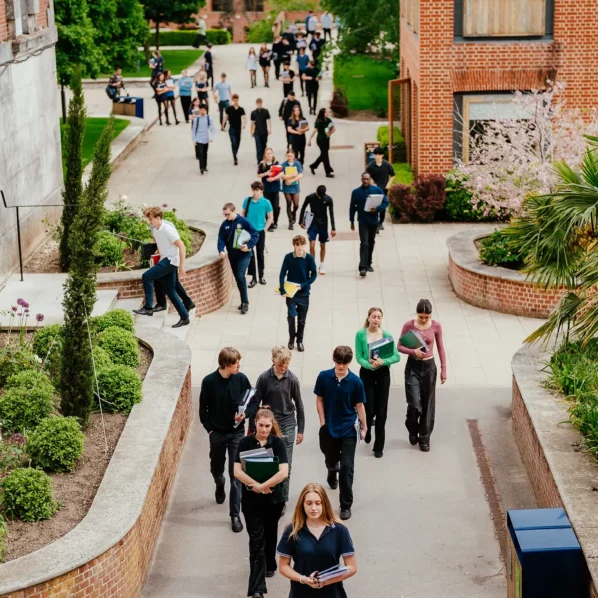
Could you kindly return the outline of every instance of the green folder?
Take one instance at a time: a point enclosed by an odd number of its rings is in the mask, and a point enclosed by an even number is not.
[[[394,353],[394,340],[391,335],[382,339],[373,342],[368,344],[368,349],[369,359],[375,359],[377,358],[384,359],[392,357]]]
[[[279,470],[279,458],[274,455],[273,461],[245,460],[245,472],[254,480],[259,483],[265,482],[274,476]],[[279,484],[272,488],[273,494],[282,497],[282,484]]]
[[[400,336],[399,342],[405,347],[412,349],[420,349],[424,352],[428,352],[428,347],[424,340],[419,332],[414,330],[411,330],[401,337]]]

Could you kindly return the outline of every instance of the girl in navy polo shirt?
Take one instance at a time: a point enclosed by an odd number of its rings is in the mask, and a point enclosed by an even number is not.
[[[291,525],[287,526],[283,533],[277,549],[279,556],[279,571],[285,577],[291,580],[290,598],[300,598],[316,596],[323,598],[348,598],[342,582],[357,573],[357,567],[354,547],[348,530],[335,516],[329,499],[325,490],[319,483],[307,484],[301,493],[294,512]],[[322,582],[317,581],[317,573],[338,565],[341,557],[348,570],[341,576]]]

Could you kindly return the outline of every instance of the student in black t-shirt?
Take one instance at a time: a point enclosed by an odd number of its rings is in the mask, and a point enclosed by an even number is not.
[[[293,108],[291,115],[287,122],[287,130],[290,136],[291,145],[297,158],[303,167],[305,156],[306,138],[306,134],[309,130],[309,125],[303,115],[300,104],[295,104]]]
[[[205,72],[206,70],[208,80],[211,82],[211,87],[214,88],[214,75],[213,62],[213,58],[211,50],[212,48],[212,44],[208,42],[206,52],[204,53],[205,67]]]
[[[317,132],[316,142],[320,150],[320,154],[316,160],[309,167],[313,175],[316,175],[315,170],[319,167],[320,163],[324,164],[325,173],[327,178],[334,178],[332,166],[330,164],[329,154],[330,144],[330,137],[336,130],[332,121],[329,117],[329,111],[325,108],[321,108],[315,121],[314,130],[309,138],[308,145],[310,146],[314,136]]]
[[[376,147],[373,152],[374,156],[374,160],[369,163],[366,170],[370,175],[375,185],[379,187],[386,193],[391,186],[396,175],[392,164],[383,158],[384,154],[384,150],[380,147]],[[380,222],[377,231],[384,230],[383,223],[385,218],[386,210],[380,212]]]
[[[319,86],[319,82],[321,79],[321,71],[317,66],[315,59],[309,61],[309,66],[302,75],[303,80],[305,81],[306,91],[310,113],[312,115],[316,114]]]
[[[286,124],[290,117],[292,112],[295,105],[299,105],[300,107],[300,102],[296,98],[294,91],[290,91],[288,95],[282,101],[278,112],[280,120],[285,124],[285,128],[287,141],[287,149],[289,149],[291,145],[291,141],[290,134],[286,128]]]
[[[279,35],[274,41],[272,48],[272,60],[274,61],[275,71],[275,77],[278,81],[279,77],[280,67],[282,63],[282,58],[285,50],[282,46],[282,37]]]
[[[241,139],[241,132],[246,126],[246,114],[244,108],[239,106],[239,98],[238,94],[233,94],[232,97],[233,104],[225,109],[225,112],[223,122],[223,128],[225,128],[228,121],[229,125],[229,134],[234,161],[235,166],[238,164],[237,155]]]
[[[250,572],[247,595],[253,598],[263,598],[263,594],[267,593],[266,577],[272,577],[277,569],[276,560],[276,544],[278,536],[278,523],[285,505],[282,490],[282,483],[288,476],[289,468],[285,444],[281,437],[280,429],[270,408],[264,405],[256,412],[255,421],[256,433],[240,440],[234,466],[234,476],[242,485],[241,508],[244,516],[249,539],[249,550]],[[261,448],[272,449],[273,456],[278,458],[279,471],[265,482],[259,484],[245,472],[240,457],[241,452]]]
[[[309,44],[309,48],[311,51],[313,59],[317,63],[319,59],[322,49],[325,44],[325,40],[321,38],[321,35],[319,31],[316,31]]]
[[[272,129],[270,113],[267,109],[263,108],[263,102],[261,98],[256,99],[256,109],[251,114],[251,134],[255,140],[258,165],[262,161],[265,149],[267,147],[268,137],[271,133]]]
[[[283,65],[283,70],[280,75],[280,79],[282,80],[283,84],[283,96],[287,97],[290,92],[294,90],[295,72],[291,69],[290,62],[285,62]]]

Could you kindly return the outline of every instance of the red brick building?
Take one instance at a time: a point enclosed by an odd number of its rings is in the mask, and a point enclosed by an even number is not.
[[[596,0],[401,0],[400,45],[400,77],[407,80],[401,87],[401,119],[408,146],[409,159],[416,173],[446,173],[453,165],[456,158],[467,158],[470,131],[476,123],[496,116],[496,105],[508,117],[514,117],[513,107],[509,105],[514,90],[544,89],[547,79],[565,82],[568,106],[582,109],[597,106],[596,83],[598,76],[598,5]]]

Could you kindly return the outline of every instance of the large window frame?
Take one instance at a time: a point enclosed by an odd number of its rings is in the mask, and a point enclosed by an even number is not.
[[[464,36],[464,10],[465,0],[454,0],[454,41],[459,42],[471,43],[488,42],[521,41],[554,41],[554,22],[555,0],[545,0],[545,30],[543,35],[529,35],[525,34],[517,35],[500,35],[478,36]]]

